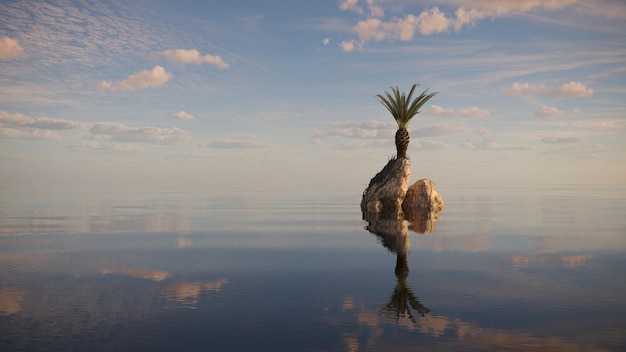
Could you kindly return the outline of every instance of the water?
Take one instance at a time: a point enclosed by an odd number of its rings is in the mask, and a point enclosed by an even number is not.
[[[209,190],[158,188],[89,189],[85,188],[0,187],[0,351],[412,351],[619,351],[626,350],[626,188],[555,186],[531,187],[438,187],[447,205],[436,221],[407,223],[387,220],[363,221],[359,206],[361,189],[339,188],[322,192]]]

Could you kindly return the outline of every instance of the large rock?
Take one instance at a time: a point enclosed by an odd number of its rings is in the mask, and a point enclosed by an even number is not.
[[[391,159],[383,169],[376,175],[371,180],[362,197],[361,208],[362,212],[377,213],[394,213],[401,214],[403,201],[408,188],[408,182],[410,174],[410,161],[406,158]]]

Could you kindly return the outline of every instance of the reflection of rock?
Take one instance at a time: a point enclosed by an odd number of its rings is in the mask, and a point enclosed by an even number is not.
[[[362,213],[363,219],[369,223],[366,227],[368,231],[377,235],[381,238],[385,247],[390,248],[384,243],[389,243],[396,240],[397,234],[408,234],[407,228],[415,233],[426,234],[430,233],[434,231],[436,222],[440,219],[440,211],[415,207],[413,207],[404,213],[382,212],[368,212],[366,211]]]
[[[378,236],[381,240],[381,244],[392,252],[397,253],[407,253],[410,249],[410,238],[408,234],[406,221],[395,217],[390,219],[385,217],[380,213],[368,213],[363,216],[368,220],[368,224],[365,228],[370,232]]]

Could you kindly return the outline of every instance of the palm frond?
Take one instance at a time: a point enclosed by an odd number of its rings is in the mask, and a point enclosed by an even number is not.
[[[391,87],[393,95],[386,91],[384,92],[385,96],[381,95],[377,95],[380,103],[389,111],[396,121],[399,128],[404,128],[408,127],[410,120],[419,113],[422,106],[435,95],[438,93],[436,92],[428,94],[427,95],[428,89],[424,90],[420,95],[413,100],[412,99],[413,94],[418,84],[414,84],[407,95],[403,92],[401,93],[398,87]]]

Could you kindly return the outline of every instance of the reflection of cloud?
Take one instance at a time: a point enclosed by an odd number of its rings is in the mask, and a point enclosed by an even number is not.
[[[9,315],[17,313],[21,310],[21,306],[23,299],[23,294],[17,290],[4,288],[0,290],[0,315]]]
[[[429,334],[432,336],[438,337],[444,334],[449,324],[448,318],[440,316],[432,315],[428,315],[419,319],[417,323],[420,331],[425,334]]]
[[[593,254],[575,254],[571,255],[565,254],[547,254],[545,255],[513,255],[509,257],[512,263],[514,269],[522,269],[542,267],[553,267],[564,266],[570,269],[574,269],[580,267],[585,266],[588,261],[593,258]]]
[[[576,268],[582,266],[584,266],[589,259],[593,258],[593,254],[579,254],[577,255],[566,255],[561,258],[562,261],[564,265],[565,266],[571,269]]]
[[[347,310],[354,309],[355,305],[354,304],[354,297],[352,296],[346,296],[344,299],[343,304],[342,302],[341,310]]]
[[[210,281],[184,282],[176,283],[169,285],[166,289],[166,296],[170,299],[175,300],[181,303],[196,304],[200,294],[204,292],[219,292],[223,286],[228,283],[228,279],[222,278],[215,281]]]
[[[162,281],[168,278],[171,274],[165,271],[144,270],[134,269],[128,269],[116,270],[102,269],[101,272],[103,274],[120,274],[139,278],[156,281]]]

